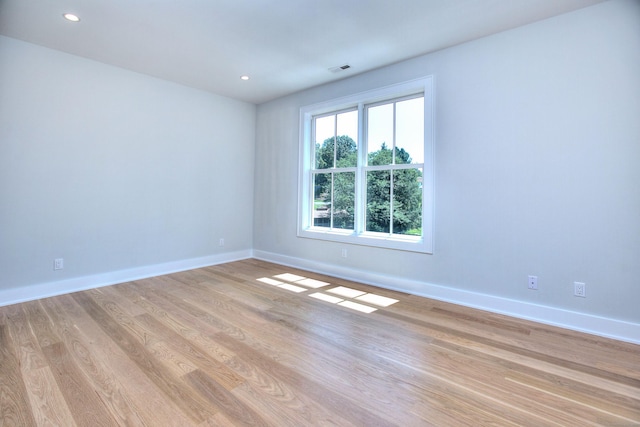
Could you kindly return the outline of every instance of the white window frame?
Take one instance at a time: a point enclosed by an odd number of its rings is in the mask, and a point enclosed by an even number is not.
[[[418,79],[329,101],[302,107],[300,111],[300,140],[298,212],[298,237],[424,253],[433,254],[433,230],[434,208],[433,186],[434,174],[434,109],[433,76]],[[313,117],[324,114],[357,108],[359,112],[358,139],[358,166],[353,170],[362,177],[365,171],[366,150],[362,149],[365,136],[364,108],[372,104],[418,94],[424,95],[424,157],[423,172],[422,237],[414,236],[368,232],[364,230],[364,210],[366,194],[365,184],[363,179],[356,179],[356,197],[355,218],[356,224],[353,230],[330,229],[313,226],[313,206],[312,170],[315,158],[315,143],[312,132]],[[416,165],[403,165],[403,167],[415,167]]]

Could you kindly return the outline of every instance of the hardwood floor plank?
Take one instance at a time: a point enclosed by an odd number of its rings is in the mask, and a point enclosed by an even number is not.
[[[233,394],[244,401],[263,417],[272,426],[282,425],[293,426],[339,426],[344,427],[356,425],[326,408],[317,402],[291,388],[285,383],[267,373],[257,369],[244,361],[235,359],[229,364],[239,372],[245,374],[246,382],[233,390]]]
[[[175,427],[192,425],[191,421],[182,413],[181,409],[158,388],[138,367],[124,351],[114,342],[76,302],[70,295],[54,297],[57,304],[61,307],[82,336],[95,350],[94,354],[100,354],[104,363],[127,391],[137,404],[138,414],[148,426],[171,426]]]
[[[436,368],[442,378],[446,378],[454,383],[459,387],[472,391],[480,401],[500,403],[499,407],[507,407],[511,413],[519,412],[523,418],[518,421],[538,419],[538,424],[543,425],[551,419],[564,425],[597,425],[597,422],[610,422],[619,421],[615,416],[605,420],[601,416],[602,414],[589,407],[572,405],[564,406],[561,401],[557,400],[558,395],[546,394],[530,388],[524,388],[505,377],[512,371],[501,367],[497,361],[486,362],[454,351],[448,348],[440,347],[434,342],[435,351],[442,355],[441,361]],[[553,401],[554,407],[546,403]]]
[[[484,339],[496,346],[523,354],[535,354],[540,358],[558,363],[574,364],[572,369],[580,370],[598,376],[603,376],[619,382],[625,382],[635,387],[639,385],[640,371],[635,367],[640,362],[636,345],[599,337],[595,337],[551,326],[543,325],[498,314],[474,310],[475,314],[471,317],[464,313],[470,309],[452,304],[440,303],[447,309],[440,309],[434,306],[427,310],[420,307],[421,301],[420,297],[410,296],[407,298],[417,302],[401,307],[393,306],[387,311],[402,318],[402,322],[410,321],[443,331],[452,330],[462,336]],[[529,337],[520,336],[479,327],[483,322],[475,322],[471,319],[481,319],[487,317],[493,323],[509,323],[515,328],[525,328],[529,330]],[[605,360],[614,360],[613,365],[600,369]],[[566,357],[566,348],[573,348],[570,359]],[[611,359],[611,354],[616,354],[617,358]]]
[[[201,427],[235,427],[238,425],[223,414],[221,412],[217,413],[211,418],[206,421],[199,426]]]
[[[229,419],[241,425],[262,426],[268,426],[261,416],[231,393],[230,391],[200,369],[198,369],[186,375],[185,376],[189,382],[201,395],[218,408]]]
[[[227,390],[231,390],[244,382],[242,378],[236,374],[225,365],[208,356],[205,351],[187,339],[175,333],[169,328],[165,327],[162,323],[148,314],[143,314],[135,317],[150,330],[163,337],[164,341],[169,346],[194,365],[197,366],[197,370],[205,371],[207,376],[212,378]]]
[[[486,399],[484,395],[468,394],[467,388],[438,374],[438,368],[442,363],[437,361],[438,355],[428,346],[424,346],[418,357],[411,358],[410,364],[401,364],[396,356],[397,351],[385,353],[381,345],[372,350],[373,358],[366,354],[357,354],[358,366],[351,366],[348,361],[355,356],[351,349],[353,343],[341,343],[319,337],[308,352],[316,351],[312,364],[305,364],[303,354],[288,358],[282,355],[281,360],[286,360],[288,365],[297,367],[313,378],[335,377],[334,382],[339,383],[345,380],[344,387],[349,386],[372,402],[376,402],[376,396],[370,396],[372,390],[379,394],[385,395],[392,393],[414,408],[416,413],[421,416],[429,415],[433,420],[435,411],[455,413],[450,407],[464,407],[464,402],[473,399],[475,409],[484,408],[485,420],[492,419],[495,423],[508,424],[509,417],[494,411],[494,399]],[[405,342],[402,332],[396,333],[394,346],[401,350],[415,351],[416,342]],[[468,415],[460,412],[455,418],[460,421]],[[385,408],[385,402],[376,403],[377,408]],[[314,332],[304,331],[303,335],[312,335]],[[521,422],[521,418],[516,418],[513,423]],[[327,362],[322,361],[323,356],[327,356]],[[458,405],[450,405],[455,401]],[[517,411],[509,411],[513,415]],[[473,425],[473,418],[469,420]]]
[[[56,425],[75,426],[75,422],[61,392],[58,387],[44,355],[31,330],[28,319],[23,310],[21,305],[15,305],[6,308],[8,313],[7,322],[11,336],[18,349],[20,369],[25,385],[35,420],[38,425]]]
[[[433,374],[443,369],[443,365],[437,362],[436,354],[431,350],[429,344],[418,348],[414,342],[411,345],[402,347],[400,352],[393,351],[381,346],[373,348],[369,347],[376,355],[387,358],[390,361],[403,361],[404,365],[419,368],[421,364],[421,358],[429,356],[429,364],[431,368],[435,367]],[[470,377],[477,377],[482,378],[483,374],[491,375],[491,371],[485,365],[474,371],[468,372],[464,369],[473,363],[473,359],[465,361],[461,361],[456,364],[457,369],[448,371],[448,375],[455,376],[462,373],[466,373]],[[530,391],[526,390],[522,393],[520,400],[516,400],[512,408],[525,412],[537,409],[535,405],[529,405],[530,399],[527,395]],[[502,381],[502,389],[494,389],[492,390],[499,393],[503,398],[518,394],[514,390]],[[393,347],[399,347],[406,337],[403,331],[396,333],[394,338],[385,336],[384,341],[388,342],[393,339],[395,343]],[[577,408],[576,415],[587,413],[591,418],[596,419],[598,414],[586,408]],[[556,410],[556,417],[560,419],[566,418],[564,409]],[[373,320],[370,324],[375,330],[385,329],[384,325],[375,323]],[[324,331],[325,329],[314,328],[312,324],[304,334],[313,333],[314,329]],[[304,327],[304,321],[298,317],[294,323],[298,326]],[[573,424],[578,422],[575,418],[568,418],[563,422]],[[482,390],[485,385],[480,381],[474,388]],[[500,368],[502,361],[494,359],[494,364]],[[493,373],[493,379],[487,378],[484,380],[495,382],[496,373]],[[506,370],[502,369],[498,374],[504,376]],[[432,384],[428,388],[433,389],[437,388],[437,385]],[[387,369],[398,373],[398,367],[391,369]],[[483,392],[490,395],[489,391],[493,389],[486,389]],[[353,345],[350,343],[345,343],[346,348]],[[500,395],[492,397],[500,399]],[[545,412],[544,408],[537,412]],[[410,381],[407,379],[402,379],[402,381]],[[373,342],[370,338],[369,342]]]
[[[35,425],[35,422],[29,400],[23,380],[20,374],[19,363],[14,351],[14,345],[11,341],[6,325],[0,325],[0,426],[26,426]]]
[[[476,358],[489,360],[494,359],[504,366],[516,371],[526,372],[536,376],[542,376],[570,381],[592,388],[592,393],[602,395],[614,396],[616,400],[634,402],[640,398],[639,389],[625,384],[587,374],[581,371],[566,367],[563,363],[555,364],[532,357],[523,356],[517,352],[509,352],[504,349],[469,340],[456,340],[455,342],[448,340],[446,336],[442,336],[439,346],[455,348],[459,352],[471,355]]]
[[[159,366],[154,357],[144,346],[117,322],[110,317],[98,304],[85,293],[72,294],[74,298],[96,322],[111,338],[162,391],[180,407],[187,416],[195,422],[201,423],[215,414],[201,398],[196,395],[178,379]]]
[[[136,337],[143,346],[158,359],[161,364],[170,371],[178,378],[198,368],[192,363],[178,351],[174,347],[163,334],[158,334],[154,331],[146,327],[144,322],[139,321],[137,316],[133,317],[122,307],[115,303],[113,297],[109,295],[109,292],[102,291],[100,292],[91,292],[92,297],[102,308],[106,312],[125,329],[130,332],[132,336]],[[143,308],[134,304],[135,308],[134,312],[144,312]]]
[[[142,325],[135,321],[134,316],[127,312],[125,308],[116,302],[102,291],[96,290],[91,290],[86,292],[92,303],[94,303],[105,313],[123,329],[127,331],[130,336],[135,337],[140,344],[144,346],[150,346],[158,341],[162,341],[162,337],[157,337],[153,332],[148,330]],[[133,304],[136,311],[142,309],[138,306]]]
[[[72,360],[68,350],[63,342],[58,342],[42,348],[47,359],[59,388],[62,392],[75,420],[78,425],[105,426],[117,426],[117,423],[107,411],[103,404]]]
[[[632,407],[623,406],[611,398],[604,400],[600,398],[593,398],[586,393],[577,393],[571,388],[563,384],[551,384],[529,375],[511,372],[504,380],[516,382],[526,393],[521,393],[534,402],[553,399],[557,406],[561,406],[564,411],[581,419],[586,424],[587,420],[595,425],[640,425],[640,406],[634,403]]]
[[[562,367],[576,373],[582,373],[590,377],[596,377],[604,383],[614,384],[618,384],[617,388],[626,388],[632,390],[640,389],[640,381],[611,371],[598,368],[595,364],[591,363],[584,364],[575,362],[571,359],[567,358],[561,358],[513,344],[506,344],[497,340],[477,335],[464,331],[457,331],[451,327],[441,326],[426,320],[410,319],[401,314],[386,311],[381,313],[382,315],[392,317],[402,321],[426,328],[443,332],[447,334],[451,334],[493,349],[507,353],[512,354],[514,359],[532,358],[542,363]],[[640,362],[640,357],[635,358]]]
[[[24,379],[32,410],[35,421],[35,425],[42,426],[65,426],[72,427],[77,425],[61,391],[50,368],[48,366],[43,368],[24,370],[21,371]]]
[[[27,370],[33,369],[35,370],[47,366],[47,363],[41,351],[38,343],[32,332],[26,315],[23,310],[21,305],[6,306],[7,320],[7,325],[15,344],[19,350],[19,357],[21,368]]]
[[[554,327],[540,327],[533,324],[531,340],[522,346],[526,348],[533,348],[537,351],[542,351],[560,359],[566,358],[566,348],[572,348],[571,360],[582,365],[592,366],[597,369],[612,373],[620,377],[635,380],[631,383],[635,388],[640,382],[640,369],[638,369],[639,358],[637,346],[632,344],[599,337],[595,337]],[[610,357],[615,354],[615,359]]]
[[[108,306],[104,307],[107,311],[110,311],[112,305],[118,311],[113,314],[121,313],[125,313],[129,316],[133,317],[145,313],[145,310],[134,303],[136,301],[126,298],[109,299],[110,295],[112,298],[114,290],[112,286],[107,286],[86,291],[97,301],[103,301]]]
[[[244,336],[244,332],[232,324],[225,318],[217,314],[212,308],[223,304],[217,302],[213,307],[199,308],[197,305],[197,297],[190,295],[186,295],[182,298],[178,298],[158,288],[154,288],[154,294],[169,302],[174,306],[181,310],[202,321],[219,332],[223,332],[229,335],[240,339]],[[179,285],[179,282],[173,285]]]
[[[144,426],[145,424],[138,415],[139,411],[132,399],[108,367],[108,361],[102,358],[100,352],[95,352],[88,340],[78,332],[78,328],[70,319],[65,309],[58,303],[56,298],[50,298],[42,301],[42,305],[52,321],[57,333],[62,339],[74,364],[84,375],[91,388],[95,391],[106,408],[118,424],[130,426]]]
[[[160,296],[161,292],[150,292],[146,290],[144,286],[133,285],[137,287],[126,290],[126,293],[133,292],[137,292],[145,297],[140,298],[136,303],[147,310],[149,314],[156,315],[159,313],[165,324],[172,328],[177,332],[195,342],[202,348],[206,349],[207,353],[215,360],[223,363],[235,357],[235,354],[215,343],[210,337],[221,331],[205,322],[202,322],[192,313],[177,306],[170,301],[175,297],[164,298]],[[118,287],[117,291],[122,291],[126,288]]]
[[[284,382],[294,385],[299,392],[307,395],[315,400],[320,401],[333,412],[350,421],[360,425],[375,426],[393,425],[392,422],[363,410],[347,398],[313,381],[281,364],[275,363],[250,347],[220,332],[217,337],[217,341],[232,349],[250,364],[270,373]]]
[[[286,323],[281,321],[275,322],[267,329],[261,328],[262,322],[258,321],[253,324],[249,323],[250,316],[242,316],[243,323],[235,326],[242,326],[244,333],[243,343],[281,363],[305,373],[306,378],[322,381],[330,381],[334,387],[342,390],[346,397],[366,397],[371,410],[377,409],[384,411],[385,406],[390,406],[389,402],[385,397],[388,393],[393,391],[388,378],[381,375],[379,370],[370,366],[364,356],[349,351],[345,352],[333,342],[329,341],[324,342],[306,331],[302,333],[286,327]],[[289,342],[298,342],[297,346],[288,346]],[[264,342],[269,342],[268,348]],[[412,398],[407,396],[408,402]]]
[[[34,335],[40,347],[43,348],[53,344],[61,342],[61,338],[54,332],[54,327],[52,324],[50,319],[42,307],[40,301],[30,301],[22,304],[22,308],[29,319],[29,322]]]

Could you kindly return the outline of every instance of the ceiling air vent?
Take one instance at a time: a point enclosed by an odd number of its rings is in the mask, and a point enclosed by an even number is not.
[[[333,73],[337,73],[348,69],[352,67],[346,63],[345,65],[333,67],[328,69]]]

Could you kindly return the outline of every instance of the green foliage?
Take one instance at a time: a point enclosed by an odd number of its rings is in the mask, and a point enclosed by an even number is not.
[[[390,171],[369,171],[367,174],[367,201],[366,224],[366,231],[390,233],[390,187]]]
[[[351,172],[333,173],[334,187],[334,228],[349,229],[353,229],[354,225],[355,173]]]
[[[393,228],[395,233],[402,234],[409,234],[409,230],[421,227],[422,211],[422,195],[421,182],[422,174],[420,170],[415,169],[394,170],[394,211],[393,218],[394,224]]]
[[[316,143],[316,169],[324,169],[336,167],[355,167],[357,164],[357,145],[353,139],[346,135],[335,137],[335,144],[333,137],[325,140],[322,145]]]
[[[331,173],[317,174],[315,178],[315,187],[316,199],[331,200],[331,188],[333,179],[333,223],[334,228],[353,229],[354,223],[355,173]],[[322,145],[316,143],[316,169],[329,169],[335,167],[355,167],[357,163],[357,146],[354,140],[348,136],[344,135],[334,138],[327,138]],[[324,221],[315,221],[318,223]],[[322,224],[328,226],[330,224]]]
[[[421,185],[422,172],[418,169],[405,169],[390,171],[368,171],[367,179],[366,230],[387,233],[391,231],[391,176],[393,176],[393,232],[397,234],[421,235],[422,190]],[[316,204],[321,200],[325,206],[331,199],[331,189],[333,183],[333,209],[328,208],[333,215],[334,228],[354,229],[354,220],[355,174],[351,172],[338,172],[330,173],[316,174],[314,183]],[[316,144],[316,169],[326,169],[348,167],[355,167],[357,163],[357,145],[349,136],[343,135],[336,138],[329,138],[321,144]],[[393,165],[393,152],[384,142],[379,150],[368,154],[368,165]],[[403,149],[395,148],[395,164],[411,164],[410,154]]]
[[[376,166],[377,165],[389,165],[393,163],[392,150],[387,147],[386,143],[382,143],[380,150],[374,152],[370,152],[368,158],[368,165]],[[395,164],[411,164],[411,158],[408,152],[403,148],[395,147]]]

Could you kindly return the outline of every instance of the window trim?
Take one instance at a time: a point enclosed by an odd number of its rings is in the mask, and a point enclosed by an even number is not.
[[[298,206],[297,237],[337,242],[432,254],[433,250],[434,196],[434,105],[433,76],[427,76],[422,78],[380,88],[306,106],[300,108],[298,195]],[[386,234],[359,230],[357,226],[352,230],[326,229],[322,227],[313,227],[311,221],[313,190],[311,180],[311,173],[313,158],[312,117],[357,108],[361,114],[365,107],[377,103],[419,94],[424,94],[424,139],[422,237]],[[358,122],[358,145],[363,143],[365,120],[361,118]],[[359,213],[356,205],[356,215],[364,215],[364,213]],[[359,166],[364,159],[359,157]],[[356,187],[356,197],[360,197]],[[363,171],[362,167],[358,167],[358,171]]]

